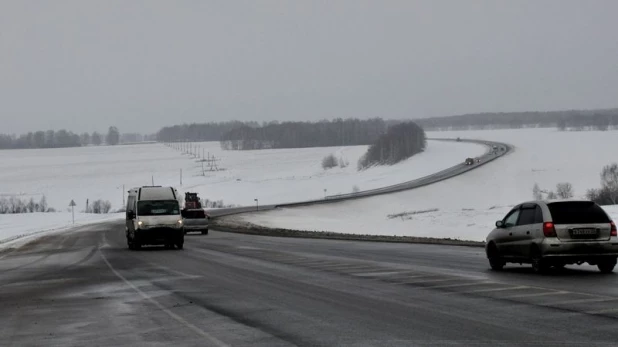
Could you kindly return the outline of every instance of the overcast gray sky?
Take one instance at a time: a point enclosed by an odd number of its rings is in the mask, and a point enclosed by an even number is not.
[[[617,107],[618,97],[618,1],[587,0],[472,1],[407,0],[239,1],[170,1],[0,0],[0,133],[18,133],[47,128],[80,131],[104,130],[112,124],[124,131],[154,132],[166,124],[229,120],[311,120],[340,117],[418,118],[487,111],[543,110]]]

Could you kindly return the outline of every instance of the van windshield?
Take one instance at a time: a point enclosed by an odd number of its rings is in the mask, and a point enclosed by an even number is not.
[[[138,215],[143,216],[166,215],[176,215],[180,214],[179,204],[178,201],[172,200],[164,200],[160,201],[139,201],[137,207],[138,211]]]

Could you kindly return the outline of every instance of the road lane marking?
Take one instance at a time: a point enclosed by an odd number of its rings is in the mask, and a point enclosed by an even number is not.
[[[393,277],[388,277],[384,278],[384,281],[391,283],[400,283],[407,280],[419,278],[433,278],[441,275],[436,274],[434,275],[429,274],[424,274],[420,275],[401,276]]]
[[[356,273],[352,274],[352,276],[363,277],[378,277],[387,276],[395,274],[399,274],[401,272],[395,271],[383,271],[379,272],[370,272]]]
[[[588,311],[584,312],[585,314],[596,315],[611,313],[618,313],[618,308],[613,308],[609,309],[597,310],[592,311]]]
[[[211,342],[218,347],[230,347],[230,346],[194,325],[165,307],[146,293],[141,290],[130,281],[127,279],[114,268],[99,248],[99,253],[104,261],[112,272],[127,285],[135,291],[142,297],[150,302],[163,312],[165,313],[181,324],[192,330],[199,335],[207,339]]]
[[[454,292],[457,294],[478,293],[492,292],[501,291],[512,290],[527,289],[531,287],[525,286],[516,286],[514,287],[510,286],[512,287],[499,288],[495,288],[481,289],[468,291],[458,292]]]
[[[470,283],[455,284],[445,285],[440,285],[434,286],[424,287],[424,289],[432,289],[447,288],[456,287],[471,286],[480,285],[489,284],[492,282],[474,282]]]
[[[551,292],[535,293],[514,295],[502,297],[504,299],[526,298],[530,297],[534,297],[552,295],[557,295],[572,294],[566,291],[553,291]]]
[[[448,278],[446,279],[425,279],[414,281],[402,281],[404,282],[399,281],[395,284],[415,284],[424,283],[437,282],[454,281],[459,279]]]
[[[613,301],[618,300],[618,298],[600,298],[579,299],[578,299],[562,301],[558,302],[551,303],[551,306],[560,305],[578,304],[583,303],[603,302],[608,301]]]

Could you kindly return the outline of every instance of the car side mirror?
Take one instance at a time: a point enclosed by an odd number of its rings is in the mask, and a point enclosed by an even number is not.
[[[504,222],[501,220],[498,221],[497,220],[495,224],[497,228],[504,228],[505,226]]]

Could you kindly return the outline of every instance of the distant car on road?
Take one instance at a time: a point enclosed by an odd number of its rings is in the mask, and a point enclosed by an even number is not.
[[[182,212],[184,224],[184,228],[185,234],[192,232],[200,232],[204,235],[207,235],[209,230],[209,221],[210,217],[207,215],[203,209],[192,209],[186,210],[185,208]]]
[[[205,212],[201,204],[201,199],[199,198],[197,193],[186,192],[184,206],[181,212],[184,224],[184,233],[193,232],[200,232],[203,234],[208,234],[209,222],[209,216]]]
[[[465,161],[465,165],[473,165],[475,162],[476,161],[472,158],[467,158]]]
[[[535,272],[541,273],[552,267],[560,268],[568,264],[582,264],[586,262],[592,265],[596,265],[601,272],[606,273],[612,272],[617,262],[618,254],[618,240],[616,226],[603,209],[592,201],[579,200],[550,202],[536,201],[523,203],[514,207],[503,219],[496,222],[496,228],[486,238],[486,254],[492,269],[501,270],[507,262],[514,263],[531,263]]]

